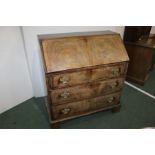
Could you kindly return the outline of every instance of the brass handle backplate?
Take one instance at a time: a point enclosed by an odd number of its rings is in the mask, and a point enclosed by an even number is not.
[[[66,115],[67,114],[72,110],[69,108],[65,108],[61,110],[61,113]]]
[[[113,89],[118,86],[118,82],[114,82],[110,85],[112,89]]]
[[[114,101],[114,97],[109,97],[107,101],[109,103],[113,102]]]
[[[60,83],[65,85],[69,83],[70,78],[66,76],[62,76],[64,77],[60,77],[59,81]]]
[[[65,99],[69,97],[70,95],[70,93],[68,92],[64,92],[60,94],[60,97]]]
[[[112,73],[114,76],[118,76],[120,73],[120,68],[114,68],[112,69]]]

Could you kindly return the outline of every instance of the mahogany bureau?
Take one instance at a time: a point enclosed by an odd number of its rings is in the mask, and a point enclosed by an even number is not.
[[[125,48],[122,40],[119,34],[113,32],[107,31],[101,32],[91,32],[75,33],[54,35],[40,36],[39,37],[41,47],[43,56],[45,70],[45,74],[47,86],[48,98],[48,104],[47,106],[52,127],[57,127],[60,122],[82,116],[109,109],[113,111],[119,110],[120,106],[120,100],[121,92],[124,81],[126,75],[128,63],[129,59]]]

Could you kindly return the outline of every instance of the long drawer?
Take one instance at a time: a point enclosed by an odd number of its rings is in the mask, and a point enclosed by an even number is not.
[[[61,88],[65,87],[72,86],[85,83],[94,81],[102,79],[102,80],[112,78],[116,78],[124,74],[125,74],[125,63],[121,64],[119,64],[106,66],[102,67],[101,66],[93,69],[89,69],[81,71],[77,71],[77,72],[53,74],[49,79],[51,88]]]
[[[101,109],[106,107],[118,104],[120,99],[120,93],[114,93],[112,94],[95,98],[91,99],[89,99],[77,102],[69,103],[62,105],[52,106],[53,116],[54,119],[59,119],[68,117],[73,116],[74,116],[88,112],[95,110]]]
[[[52,104],[58,105],[56,104],[61,104],[69,102],[73,102],[84,99],[100,96],[110,93],[112,93],[120,90],[122,86],[123,82],[123,79],[121,78],[116,78],[118,79],[113,79],[105,81],[100,81],[91,83],[78,86],[66,88],[59,89],[53,90],[51,92]]]

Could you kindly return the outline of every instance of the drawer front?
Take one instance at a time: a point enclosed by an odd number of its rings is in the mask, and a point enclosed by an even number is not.
[[[90,112],[94,110],[98,110],[103,108],[110,107],[110,106],[118,104],[120,99],[120,93],[115,93],[113,94],[112,94],[95,98],[81,101],[77,102],[70,103],[62,105],[54,106],[52,107],[53,115],[54,119],[59,119],[82,114],[86,112]]]
[[[121,78],[117,78],[119,79],[114,79],[106,81],[103,81],[95,82],[83,85],[72,87],[60,89],[54,90],[51,91],[52,103],[55,104],[61,104],[69,102],[77,101],[82,99],[93,98],[91,97],[101,96],[110,93],[118,91],[121,89],[123,83],[123,79]]]
[[[125,70],[125,64],[119,64],[119,65],[103,67],[92,69],[81,71],[74,72],[70,73],[59,74],[57,75],[53,75],[53,78],[50,78],[51,87],[54,88],[61,88],[65,87],[72,86],[89,82],[95,81],[101,79],[105,79],[118,77],[123,74],[124,74]]]

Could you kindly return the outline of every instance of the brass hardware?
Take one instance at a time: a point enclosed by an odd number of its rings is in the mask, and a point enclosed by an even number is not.
[[[118,82],[114,82],[111,84],[111,88],[114,89],[116,86],[117,88]]]
[[[112,73],[114,76],[118,76],[120,73],[120,69],[118,68],[114,68],[112,69]]]
[[[69,108],[65,108],[61,110],[62,113],[66,115],[67,114],[72,110]]]
[[[112,103],[110,102],[114,101],[114,97],[109,97],[107,101],[109,102],[107,103]]]
[[[64,92],[60,94],[60,97],[65,99],[69,97],[70,95],[70,93],[68,92]]]
[[[68,84],[69,80],[70,80],[69,77],[65,76],[61,77],[60,77],[59,81],[60,83],[65,85]]]

